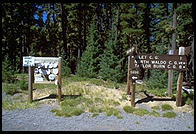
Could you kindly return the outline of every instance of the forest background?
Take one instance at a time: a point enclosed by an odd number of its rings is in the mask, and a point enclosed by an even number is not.
[[[133,46],[135,46],[138,53],[168,54],[168,51],[172,49],[175,50],[182,46],[185,47],[191,46],[194,34],[193,7],[192,3],[1,3],[2,13],[2,81],[10,81],[14,73],[27,73],[27,68],[22,67],[23,56],[56,57],[62,57],[63,63],[63,76],[68,76],[71,74],[75,74],[84,77],[97,78],[101,78],[105,80],[111,80],[117,82],[126,82],[127,78],[127,58],[126,51]],[[146,70],[145,74],[145,78],[149,79],[153,79],[153,83],[158,87],[167,86],[167,71]],[[172,48],[172,34],[176,33],[176,47]],[[173,27],[173,17],[175,11],[176,12],[177,28]],[[177,80],[177,75],[173,78]]]

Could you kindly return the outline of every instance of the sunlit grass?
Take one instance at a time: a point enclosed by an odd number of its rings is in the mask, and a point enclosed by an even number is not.
[[[22,110],[20,109],[34,108],[38,108],[38,106],[37,102],[33,102],[31,103],[27,101],[22,100],[24,101],[14,101],[8,98],[6,98],[6,99],[2,101],[2,108],[6,110],[14,110],[18,109]]]
[[[161,107],[163,111],[169,110],[173,110],[173,107],[171,105],[167,104],[163,104]]]
[[[174,118],[178,115],[176,113],[172,111],[173,112],[169,112],[163,113],[163,115],[161,116],[168,118]]]

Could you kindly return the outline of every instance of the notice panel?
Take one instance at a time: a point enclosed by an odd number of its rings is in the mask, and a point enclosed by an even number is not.
[[[147,69],[153,69],[170,70],[181,70],[185,71],[187,67],[187,57],[184,55],[161,55],[143,54],[138,54],[136,55],[131,55],[130,64],[130,68],[133,69],[140,69],[138,68]]]

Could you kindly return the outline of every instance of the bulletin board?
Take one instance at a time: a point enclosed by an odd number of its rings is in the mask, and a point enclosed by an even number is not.
[[[49,57],[35,57],[34,60],[34,83],[55,83],[57,85],[58,80],[59,68],[58,70],[59,62],[59,58]]]

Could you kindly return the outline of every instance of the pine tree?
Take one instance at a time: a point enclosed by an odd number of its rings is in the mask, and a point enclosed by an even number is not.
[[[192,38],[189,38],[194,35],[194,29],[193,25],[194,25],[192,13],[192,3],[182,3],[177,5],[177,10],[176,8],[177,16],[177,45],[178,47],[182,46],[187,47],[187,46],[191,46],[192,40]]]
[[[77,75],[85,77],[97,77],[98,71],[99,71],[99,67],[98,65],[100,61],[101,48],[100,43],[101,38],[99,34],[97,29],[96,28],[96,22],[94,19],[93,22],[90,26],[89,32],[87,38],[87,45],[86,49],[83,54],[80,61],[77,66]]]
[[[112,24],[112,29],[110,30],[109,37],[106,44],[106,48],[101,56],[101,60],[99,65],[100,65],[99,75],[100,75],[102,79],[107,80],[111,80],[117,82],[118,82],[122,81],[123,77],[124,77],[121,65],[122,60],[120,60],[119,55],[116,55],[116,53],[118,50],[118,42],[115,42],[115,37],[114,24]]]

